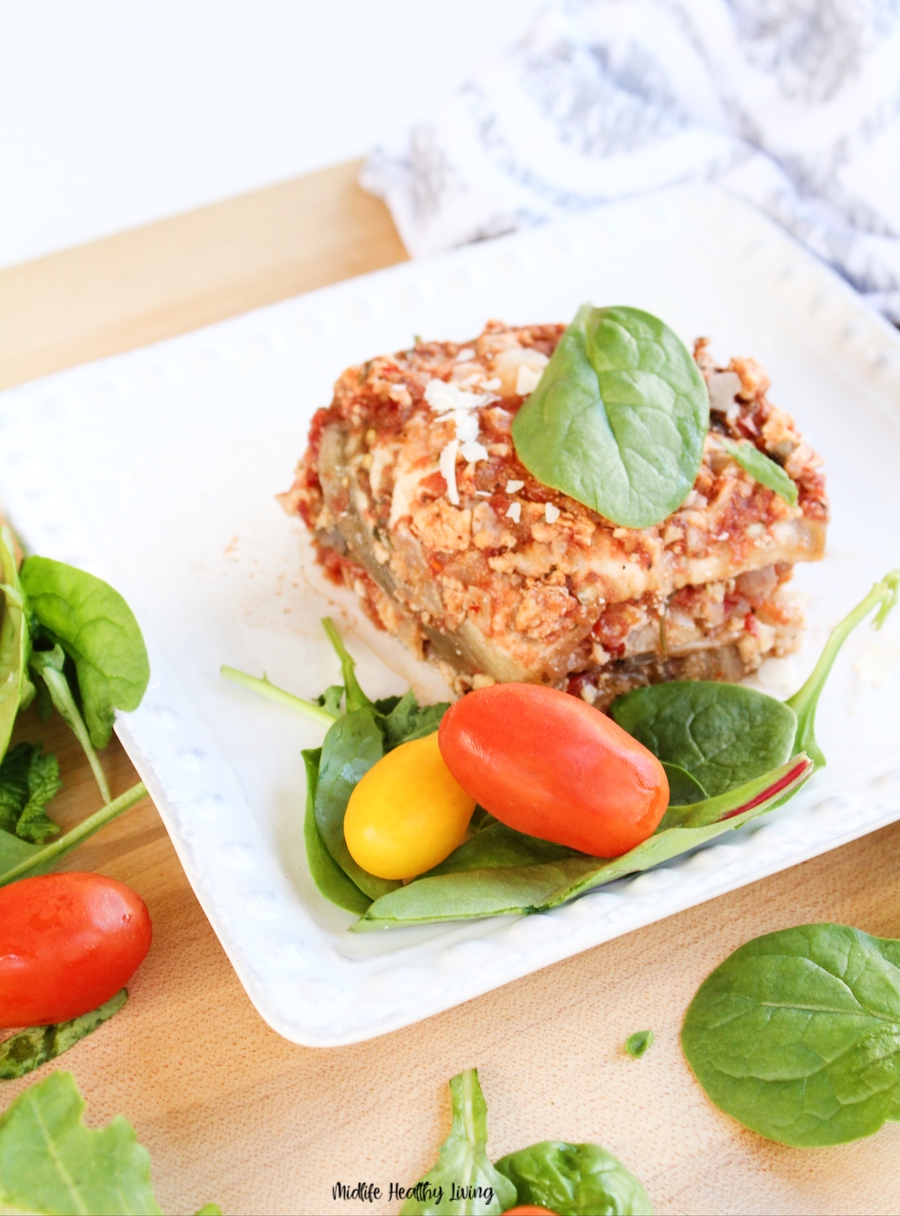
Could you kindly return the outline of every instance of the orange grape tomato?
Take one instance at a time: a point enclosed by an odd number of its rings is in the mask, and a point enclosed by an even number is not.
[[[556,1214],[545,1208],[532,1205],[520,1205],[505,1211],[504,1216],[556,1216]]]
[[[439,727],[440,752],[454,778],[478,803],[504,824],[521,832],[604,858],[621,856],[654,833],[666,809],[670,792],[663,765],[651,752],[608,717],[576,697],[557,690],[526,683],[506,683],[471,692],[449,708]]]
[[[455,780],[441,756],[436,733],[404,743],[385,754],[361,779],[352,792],[344,817],[344,834],[348,850],[357,864],[374,876],[389,879],[409,879],[425,872],[442,861],[464,840],[476,802]]]
[[[64,1022],[96,1009],[124,987],[149,950],[152,934],[150,918],[144,901],[126,885],[98,874],[72,872],[27,878],[0,888],[0,1027],[13,1028]]]

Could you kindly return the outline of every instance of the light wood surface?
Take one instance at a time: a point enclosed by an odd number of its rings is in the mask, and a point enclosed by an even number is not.
[[[703,977],[735,947],[761,932],[809,921],[836,920],[882,935],[900,936],[900,823],[801,866],[564,962],[404,1031],[357,1046],[329,1050],[297,1048],[278,1037],[254,1012],[193,895],[155,810],[147,800],[70,857],[69,868],[103,871],[132,885],[146,899],[154,924],[154,947],[133,981],[127,1009],[64,1057],[88,1101],[88,1121],[94,1125],[122,1112],[151,1152],[157,1197],[166,1212],[190,1212],[215,1199],[226,1213],[391,1212],[400,1205],[332,1202],[336,1182],[413,1183],[433,1161],[450,1122],[446,1080],[464,1067],[478,1066],[489,1105],[492,1156],[544,1138],[597,1141],[615,1153],[641,1177],[659,1213],[888,1213],[900,1211],[900,1126],[892,1124],[867,1141],[828,1150],[796,1151],[765,1142],[712,1108],[690,1076],[677,1042],[682,1013]],[[163,337],[332,281],[389,264],[405,256],[385,209],[354,185],[356,166],[347,165],[0,273],[0,383],[7,385]],[[97,806],[92,778],[65,729],[29,714],[17,729],[19,738],[44,739],[60,756],[66,781],[59,818],[70,825]],[[104,758],[116,794],[137,778],[115,742]],[[657,1040],[640,1062],[626,1058],[621,1047],[629,1032],[651,1027]],[[2,1086],[0,1107],[24,1087],[25,1081]]]

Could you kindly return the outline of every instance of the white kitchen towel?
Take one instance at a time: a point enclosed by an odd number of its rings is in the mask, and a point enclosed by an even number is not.
[[[362,184],[387,201],[406,247],[413,256],[435,252],[676,183],[708,179],[759,207],[840,272],[893,320],[900,324],[900,0],[565,0],[542,8],[524,39],[490,56],[432,118],[375,150],[363,171]]]

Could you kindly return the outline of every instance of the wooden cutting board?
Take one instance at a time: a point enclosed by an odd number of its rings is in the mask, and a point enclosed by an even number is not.
[[[781,874],[567,960],[423,1023],[358,1046],[306,1050],[271,1032],[252,1008],[188,885],[156,811],[148,799],[69,858],[69,868],[101,871],[132,885],[148,902],[155,941],[122,1013],[63,1057],[87,1099],[91,1125],[124,1113],[150,1151],[157,1197],[166,1212],[191,1212],[212,1199],[227,1213],[397,1212],[384,1198],[391,1182],[409,1186],[432,1162],[449,1126],[448,1078],[465,1067],[478,1066],[489,1106],[492,1157],[547,1137],[599,1142],[620,1157],[643,1180],[658,1213],[894,1213],[900,1211],[900,1126],[893,1123],[865,1142],[826,1150],[790,1150],[752,1135],[710,1106],[689,1073],[677,1043],[682,1013],[703,977],[737,945],[762,932],[810,921],[835,920],[881,935],[900,936],[900,824]],[[387,210],[355,185],[358,165],[349,164],[0,272],[0,386],[5,387],[164,337],[406,258]],[[65,782],[58,817],[69,826],[97,807],[91,774],[66,730],[27,714],[17,736],[42,740],[60,756]],[[129,762],[116,742],[104,757],[115,795],[137,780]],[[336,1183],[379,1185],[383,1199],[368,1204],[332,1200]],[[640,1061],[631,1060],[621,1048],[629,1032],[652,1027],[657,1041]],[[25,1081],[0,1086],[0,1109],[25,1087]]]

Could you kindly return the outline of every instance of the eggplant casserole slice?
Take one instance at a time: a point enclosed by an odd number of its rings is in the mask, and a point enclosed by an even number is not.
[[[532,390],[565,328],[562,324],[511,328],[492,320],[478,338],[467,344],[430,342],[347,369],[337,382],[331,406],[316,413],[293,487],[279,499],[312,530],[318,558],[330,578],[356,590],[369,617],[420,656],[435,660],[457,693],[507,680],[538,682],[565,689],[604,709],[617,695],[643,684],[680,679],[738,680],[758,667],[765,656],[789,654],[798,643],[803,617],[779,592],[796,562],[823,556],[828,509],[819,457],[804,443],[791,418],[768,400],[769,377],[752,359],[733,358],[727,368],[716,368],[701,338],[693,351],[710,393],[711,423],[698,476],[684,504],[659,525],[641,530],[616,526],[586,506],[536,481],[518,461],[509,431],[513,417]],[[722,439],[748,440],[782,466],[798,489],[796,507],[752,478],[727,452]]]

